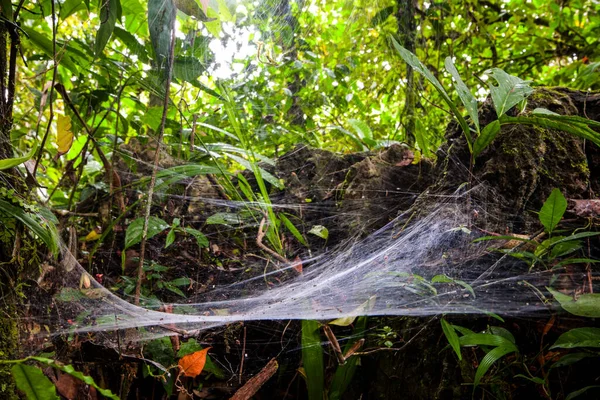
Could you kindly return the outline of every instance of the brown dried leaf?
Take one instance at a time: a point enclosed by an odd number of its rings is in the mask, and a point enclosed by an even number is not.
[[[187,377],[195,377],[201,373],[205,365],[208,351],[212,347],[209,347],[204,349],[185,356],[179,360],[178,364],[183,375]]]

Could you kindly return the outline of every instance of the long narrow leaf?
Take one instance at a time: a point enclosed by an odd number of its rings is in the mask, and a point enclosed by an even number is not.
[[[499,346],[493,349],[487,353],[480,363],[475,375],[474,384],[475,387],[479,385],[481,379],[494,363],[504,356],[510,353],[517,351],[516,347],[511,344],[511,346],[504,346],[506,345]]]
[[[452,61],[452,57],[447,57],[445,60],[445,65],[446,69],[452,76],[454,80],[456,90],[471,119],[475,125],[478,132],[480,129],[479,120],[478,116],[478,112],[477,101],[471,92],[461,78],[455,66]]]
[[[437,90],[441,96],[448,105],[458,121],[465,135],[470,150],[472,150],[472,137],[470,133],[470,128],[452,100],[438,80],[421,62],[414,54],[403,47],[391,36],[392,43],[404,61],[416,71],[423,75]]]
[[[494,120],[494,121],[485,126],[475,141],[473,148],[473,154],[475,157],[478,155],[493,141],[500,131],[500,120]]]
[[[450,345],[458,356],[459,360],[462,360],[462,355],[460,349],[460,342],[455,330],[454,331],[454,327],[443,318],[442,317],[441,322],[442,329]]]
[[[321,344],[321,340],[318,321],[313,320],[302,320],[302,358],[306,379],[309,400],[322,400],[324,391],[324,374],[323,351]]]

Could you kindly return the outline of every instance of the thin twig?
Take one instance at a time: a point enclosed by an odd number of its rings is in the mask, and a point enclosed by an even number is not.
[[[53,72],[51,85],[49,91],[49,115],[47,127],[41,143],[37,157],[31,174],[34,180],[36,175],[37,169],[44,151],[45,144],[47,140],[53,120],[54,115],[53,102],[53,98],[54,88],[56,81],[58,68],[56,48],[56,24],[55,1],[51,0],[51,4],[52,36],[52,48]]]
[[[246,326],[244,326],[243,341],[242,353],[241,358],[239,374],[239,384],[243,383],[242,382],[242,379],[244,363],[245,358],[246,344]]]
[[[286,264],[290,264],[290,261],[265,245],[263,241],[265,234],[264,227],[266,220],[265,216],[261,221],[259,225],[259,229],[257,234],[256,243],[260,248],[268,253],[281,262]]]
[[[171,41],[167,75],[163,105],[163,111],[160,125],[158,135],[156,139],[156,150],[154,156],[153,168],[150,182],[148,190],[148,197],[146,207],[140,248],[138,270],[135,294],[135,305],[139,305],[141,290],[141,284],[144,273],[143,269],[148,229],[148,223],[151,211],[153,194],[158,170],[158,165],[160,157],[160,146],[163,138],[169,104],[169,97],[173,66],[175,42],[174,23],[174,19],[170,27],[171,37]]]

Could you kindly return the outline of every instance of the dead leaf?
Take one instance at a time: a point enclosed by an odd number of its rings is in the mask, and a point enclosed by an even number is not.
[[[67,153],[71,147],[73,140],[73,134],[71,130],[72,125],[71,122],[71,117],[62,115],[59,114],[57,120],[57,143],[59,156],[60,155]]]
[[[179,360],[178,364],[183,375],[187,377],[195,377],[201,373],[205,365],[208,351],[212,347],[209,347],[204,349],[185,356]]]
[[[298,256],[297,255],[293,261],[293,268],[298,274],[302,275],[303,271],[303,267],[301,258]]]
[[[79,387],[81,381],[68,374],[59,374],[58,380],[55,385],[60,395],[61,395],[69,400],[73,400],[77,398]]]
[[[99,239],[101,236],[101,229],[100,227],[96,227],[86,235],[85,240],[86,241],[93,241]]]

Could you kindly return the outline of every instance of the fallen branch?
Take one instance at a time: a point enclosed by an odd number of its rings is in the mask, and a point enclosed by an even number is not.
[[[256,394],[265,383],[274,375],[278,368],[278,361],[274,358],[272,358],[259,373],[247,381],[229,400],[245,400],[249,399]]]

